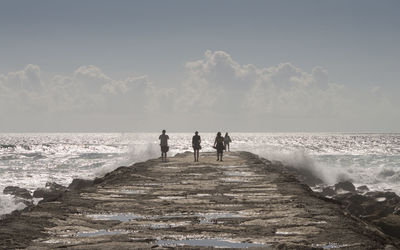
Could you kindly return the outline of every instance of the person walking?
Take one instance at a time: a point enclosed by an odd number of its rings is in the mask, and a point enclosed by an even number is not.
[[[214,147],[217,151],[217,161],[223,161],[222,158],[223,158],[224,142],[224,137],[221,136],[221,132],[218,132],[214,142]]]
[[[196,131],[194,136],[192,138],[192,145],[194,152],[194,161],[197,162],[198,162],[199,156],[199,151],[201,148],[201,138],[198,134],[198,131]]]
[[[227,131],[224,138],[224,142],[225,150],[230,151],[230,142],[232,142],[232,141],[229,135],[228,136],[228,132]]]
[[[162,134],[159,136],[161,151],[161,157],[163,162],[165,161],[166,163],[167,159],[167,153],[169,150],[168,141],[170,136],[166,135],[166,130],[162,130]]]

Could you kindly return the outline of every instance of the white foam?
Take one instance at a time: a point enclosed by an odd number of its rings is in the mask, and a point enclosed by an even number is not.
[[[18,202],[12,195],[8,195],[0,194],[0,215],[7,214],[8,214],[15,210],[21,210],[25,208],[27,206],[21,202]]]
[[[146,160],[154,158],[159,156],[159,146],[154,143],[147,143],[145,144],[133,144],[129,146],[129,150],[123,153],[122,155],[117,161],[107,164],[100,168],[96,169],[95,174],[97,176],[102,176],[107,173],[121,166],[128,166],[136,162],[146,161]]]

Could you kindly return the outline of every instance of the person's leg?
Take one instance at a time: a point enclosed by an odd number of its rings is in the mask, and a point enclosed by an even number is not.
[[[220,161],[223,161],[223,151],[221,152]]]
[[[194,160],[196,163],[196,149],[194,149]]]
[[[197,150],[197,163],[199,160],[199,150]]]

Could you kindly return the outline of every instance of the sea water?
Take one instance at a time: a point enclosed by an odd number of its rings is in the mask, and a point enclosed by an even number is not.
[[[25,207],[22,203],[16,203],[12,196],[2,194],[2,190],[7,186],[13,185],[26,188],[32,191],[39,187],[44,187],[47,182],[56,182],[66,186],[75,178],[93,178],[104,174],[120,166],[127,165],[159,156],[158,133],[66,133],[32,134],[25,133],[21,134],[0,134],[0,215]],[[231,133],[231,150],[235,151],[240,150],[252,152],[270,160],[279,161],[296,168],[309,170],[328,184],[333,184],[341,180],[352,180],[355,185],[365,185],[374,190],[389,190],[400,194],[400,134],[354,134],[332,133]],[[169,156],[191,150],[191,133],[170,133],[170,149]],[[213,151],[214,133],[201,133],[203,151]]]

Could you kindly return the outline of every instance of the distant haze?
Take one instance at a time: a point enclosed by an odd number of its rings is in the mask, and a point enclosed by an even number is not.
[[[339,0],[335,1],[230,1],[103,1],[99,0],[67,1],[40,0],[36,1],[2,0],[0,6],[0,132],[145,132],[166,130],[170,132],[216,131],[261,132],[400,132],[400,63],[400,1]]]

